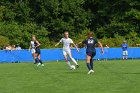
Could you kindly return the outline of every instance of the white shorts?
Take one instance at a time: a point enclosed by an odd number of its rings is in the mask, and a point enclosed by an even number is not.
[[[128,55],[128,51],[123,51],[123,56],[127,56]]]
[[[36,52],[35,49],[31,49],[31,52],[32,54]]]
[[[71,53],[71,50],[69,49],[63,49],[63,55],[66,55]]]

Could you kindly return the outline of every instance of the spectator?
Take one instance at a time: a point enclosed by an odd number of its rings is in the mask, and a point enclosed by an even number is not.
[[[16,45],[16,50],[21,50],[21,46],[20,48],[19,44]]]
[[[12,47],[8,44],[5,48],[5,50],[12,50]]]
[[[109,50],[108,52],[109,46],[107,45],[105,45],[104,50],[104,55],[103,53],[104,57],[104,60],[107,61],[108,57]]]
[[[16,46],[14,45],[12,45],[11,50],[16,50]]]
[[[126,41],[125,39],[122,45],[122,50],[123,52],[122,57],[123,61],[125,58],[127,61],[128,57],[128,43],[127,45]]]

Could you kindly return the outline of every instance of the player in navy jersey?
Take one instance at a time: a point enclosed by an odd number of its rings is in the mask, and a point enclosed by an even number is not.
[[[122,55],[123,60],[126,59],[127,61],[128,57],[128,52],[127,48],[128,50],[128,45],[124,39],[124,41],[122,45],[123,54]]]
[[[39,64],[36,66],[40,66],[38,65],[44,66],[44,65],[40,58],[40,48],[39,47],[41,44],[37,41],[35,36],[32,36],[32,39],[30,43],[30,46],[29,51],[31,48],[32,55],[35,61],[35,65],[37,63]]]
[[[94,33],[90,32],[88,34],[88,39],[84,40],[85,41],[78,43],[81,44],[85,44],[87,46],[86,51],[86,64],[89,71],[88,74],[90,74],[94,72],[93,65],[93,58],[96,54],[96,49],[95,48],[96,44],[99,44],[101,46],[102,50],[101,50],[103,54],[104,52],[102,44],[97,40],[98,39],[93,38],[93,34]]]

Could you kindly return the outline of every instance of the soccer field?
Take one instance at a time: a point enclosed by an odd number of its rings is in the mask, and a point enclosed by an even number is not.
[[[66,63],[62,61],[57,63],[58,62],[49,62],[45,63],[45,67],[37,67],[32,63],[9,63],[11,64],[7,63],[0,64],[0,93],[140,93],[140,60],[130,60],[126,61],[118,60],[111,60],[106,62],[104,61],[95,61],[94,63],[94,67],[95,73],[90,75],[87,75],[87,69],[84,61],[79,61],[80,67],[79,69],[72,70],[68,70],[67,67]]]

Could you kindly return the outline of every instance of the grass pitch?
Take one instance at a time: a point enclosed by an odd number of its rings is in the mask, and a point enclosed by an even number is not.
[[[32,63],[6,63],[0,64],[0,93],[140,93],[140,60],[129,60],[125,61],[119,60],[111,60],[106,62],[104,61],[95,61],[94,63],[94,67],[95,73],[91,75],[87,75],[88,70],[87,69],[84,61],[79,61],[78,63],[80,64],[80,68],[75,70],[68,70],[67,67],[66,63],[62,61],[57,63],[58,62],[51,62],[45,63],[45,67],[37,67]]]

